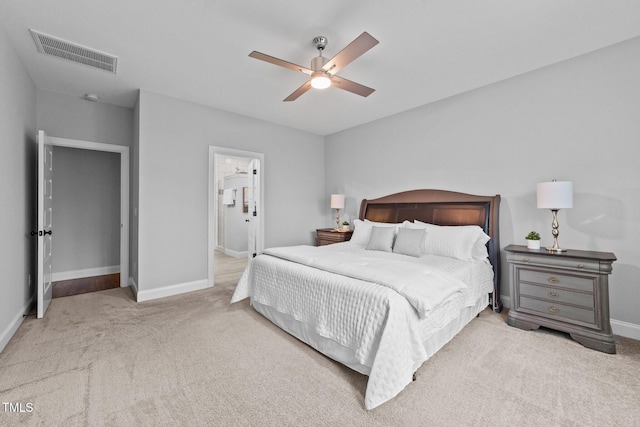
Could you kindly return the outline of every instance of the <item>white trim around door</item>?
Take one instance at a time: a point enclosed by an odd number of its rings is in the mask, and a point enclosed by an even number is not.
[[[120,216],[121,229],[120,234],[120,286],[125,287],[129,286],[129,178],[129,158],[130,148],[127,146],[86,141],[55,137],[49,137],[52,145],[57,146],[108,152],[120,153],[120,197],[121,201]]]

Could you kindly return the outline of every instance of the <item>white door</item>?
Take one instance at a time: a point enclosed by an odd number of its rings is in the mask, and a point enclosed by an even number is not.
[[[52,163],[53,151],[53,146],[44,131],[39,131],[38,136],[38,222],[37,237],[38,241],[37,248],[37,290],[38,294],[37,303],[37,318],[43,318],[46,311],[52,298],[52,197],[52,183],[53,167]]]
[[[258,241],[259,237],[259,223],[261,214],[261,206],[259,205],[260,195],[260,163],[259,159],[252,159],[249,165],[248,172],[248,195],[249,215],[248,224],[249,222],[248,233],[248,255],[249,261],[258,254],[259,243]]]

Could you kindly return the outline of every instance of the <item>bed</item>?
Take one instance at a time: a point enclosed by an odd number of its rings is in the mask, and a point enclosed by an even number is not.
[[[234,292],[232,303],[248,297],[254,309],[284,330],[329,357],[369,377],[364,401],[366,409],[372,409],[396,396],[414,379],[416,370],[489,305],[496,312],[501,312],[498,213],[500,196],[480,196],[441,190],[412,190],[361,202],[359,217],[351,241],[322,247],[300,246],[267,249],[250,262]]]

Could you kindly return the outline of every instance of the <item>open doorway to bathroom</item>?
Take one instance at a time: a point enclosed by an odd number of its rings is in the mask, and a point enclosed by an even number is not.
[[[247,197],[248,185],[248,168],[252,158],[226,155],[215,154],[215,167],[216,171],[214,185],[217,190],[216,216],[216,238],[214,256],[214,283],[226,282],[239,278],[247,263],[248,250],[249,214]]]
[[[212,146],[210,150],[210,186],[209,218],[210,224],[209,240],[210,266],[209,280],[213,285],[222,284],[237,283],[249,260],[261,247],[255,244],[262,242],[263,229],[262,222],[262,168],[257,165],[263,164],[263,154]]]

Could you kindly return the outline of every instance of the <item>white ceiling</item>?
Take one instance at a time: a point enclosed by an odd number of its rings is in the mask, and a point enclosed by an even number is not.
[[[626,40],[640,36],[640,0],[398,0],[325,0],[321,3],[295,0],[98,0],[30,1],[0,0],[0,21],[38,89],[80,97],[89,92],[99,94],[101,102],[133,107],[139,88],[322,135],[326,135],[477,88]],[[379,44],[339,72],[340,76],[377,89],[368,99],[332,87],[323,91],[311,90],[294,102],[283,103],[283,99],[305,82],[306,75],[247,57],[253,49],[306,67],[317,54],[311,40],[321,34],[330,39],[324,56],[332,57],[365,30],[379,40]],[[117,75],[37,53],[29,28],[119,57]]]

